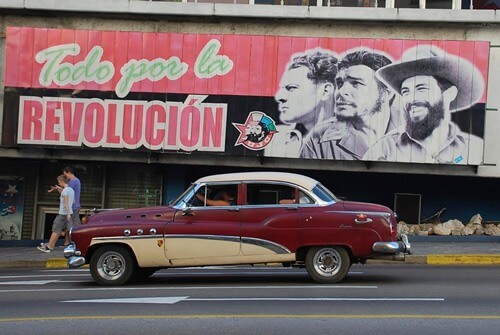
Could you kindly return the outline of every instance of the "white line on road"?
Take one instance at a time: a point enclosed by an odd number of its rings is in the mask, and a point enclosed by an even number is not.
[[[353,301],[370,302],[403,301],[407,302],[412,301],[439,302],[445,301],[445,298],[365,298],[288,298],[280,298],[276,297],[270,298],[246,298],[248,297],[240,298],[192,298],[185,296],[180,297],[150,297],[128,298],[100,299],[74,300],[61,301],[61,302],[74,303],[111,303],[134,304],[173,304],[182,301],[189,301],[206,302],[215,301],[219,302],[240,301],[248,302],[249,301],[328,301]]]
[[[296,271],[292,272],[282,271],[240,271],[236,272],[232,271],[226,271],[220,270],[222,271],[205,271],[203,272],[199,271],[191,272],[187,271],[177,272],[171,272],[167,271],[167,272],[156,273],[155,276],[170,276],[168,277],[177,276],[194,276],[215,275],[236,275],[234,276],[243,275],[286,275],[297,274],[306,276],[308,274],[304,271]],[[363,272],[349,272],[348,275],[358,275],[363,274]]]
[[[122,291],[131,290],[135,291],[144,290],[153,290],[157,291],[162,290],[229,290],[256,289],[260,290],[267,289],[295,289],[293,290],[302,289],[377,289],[379,286],[369,286],[331,285],[303,285],[285,286],[280,286],[193,286],[185,287],[181,286],[177,287],[162,287],[158,286],[146,287],[102,287],[84,288],[78,287],[66,289],[67,288],[57,289],[32,289],[10,290],[0,290],[0,293],[25,292],[36,292],[41,291],[45,292],[78,291]]]
[[[44,284],[59,282],[59,280],[33,280],[31,281],[18,281],[4,282],[0,282],[0,285],[46,285]]]
[[[4,276],[0,276],[0,279],[22,278],[34,278],[45,277],[43,278],[50,277],[59,277],[57,278],[66,277],[78,277],[85,276],[87,277],[91,275],[89,274],[68,274],[60,275],[62,274],[56,275],[52,275],[46,274],[44,275],[16,275]]]
[[[102,299],[78,300],[74,300],[62,301],[60,302],[79,303],[131,303],[138,304],[136,303],[151,304],[173,304],[182,300],[185,300],[189,298],[187,295],[183,297],[151,297],[129,298]]]
[[[349,298],[342,297],[338,298],[190,298],[186,300],[193,301],[445,301],[445,298]]]

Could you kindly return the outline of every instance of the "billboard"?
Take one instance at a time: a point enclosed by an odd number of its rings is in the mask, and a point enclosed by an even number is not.
[[[147,150],[166,153],[179,152],[280,157],[303,159],[363,160],[422,163],[478,165],[482,163],[489,42],[338,38],[160,33],[8,27],[7,31],[3,146],[79,147],[94,150]]]

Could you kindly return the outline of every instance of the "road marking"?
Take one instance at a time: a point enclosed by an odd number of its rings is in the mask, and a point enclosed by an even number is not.
[[[145,304],[173,304],[183,300],[190,298],[186,296],[184,297],[151,297],[129,298],[124,298],[102,299],[76,300],[61,301],[61,302],[76,303],[120,303],[131,304],[129,303],[138,304],[136,303]]]
[[[50,283],[61,282],[58,280],[33,280],[31,281],[18,281],[4,282],[0,282],[0,285],[44,285]]]
[[[256,289],[260,290],[265,289],[339,289],[377,289],[379,286],[360,286],[338,285],[340,286],[332,285],[301,285],[299,286],[205,286],[173,287],[161,287],[157,286],[149,287],[103,287],[83,288],[77,287],[68,289],[64,288],[58,289],[31,289],[9,290],[0,290],[0,293],[27,292],[37,292],[42,290],[45,292],[52,292],[75,291],[75,290],[82,291],[121,291],[132,290],[136,291],[143,290],[153,290],[157,291],[162,290],[225,290],[234,289],[238,290],[247,289]]]
[[[39,272],[50,272],[54,273],[67,272],[89,272],[89,269],[84,269],[81,268],[77,269],[49,269],[39,270]]]
[[[500,315],[438,315],[416,314],[367,314],[363,315],[357,314],[287,314],[225,314],[221,315],[213,314],[184,314],[180,315],[95,315],[81,316],[83,315],[67,316],[35,317],[7,318],[0,318],[0,322],[21,322],[44,321],[61,321],[84,320],[128,320],[132,319],[145,320],[151,319],[155,320],[162,319],[166,320],[179,319],[273,319],[365,319],[440,319],[463,320],[500,320]]]
[[[176,276],[193,276],[216,275],[229,275],[233,276],[244,275],[252,275],[256,276],[261,275],[302,275],[307,276],[306,272],[297,271],[293,272],[279,271],[259,271],[240,271],[236,272],[230,271],[203,271],[205,272],[198,271],[188,272],[190,271],[176,272],[166,272],[156,273],[155,276],[169,277]],[[363,274],[363,272],[349,272],[348,275],[358,275]]]
[[[199,301],[203,302],[207,301],[211,302],[215,301],[219,302],[234,301],[245,301],[243,302],[252,301],[359,301],[363,302],[380,301],[407,301],[441,302],[446,300],[443,298],[306,298],[280,298],[276,297],[258,298],[242,297],[244,298],[191,298],[187,296],[182,297],[149,297],[127,298],[97,299],[71,300],[62,301],[60,302],[73,303],[124,303],[131,304],[129,303],[142,304],[173,304],[182,301]]]
[[[443,298],[189,298],[188,301],[361,301],[365,302],[374,301],[427,301],[425,302],[439,301],[441,302],[446,300]]]
[[[4,276],[0,276],[0,279],[20,278],[29,278],[48,277],[59,277],[57,278],[66,277],[84,277],[82,276],[88,277],[91,275],[89,274],[74,274],[54,275],[47,274],[43,275],[16,275]]]

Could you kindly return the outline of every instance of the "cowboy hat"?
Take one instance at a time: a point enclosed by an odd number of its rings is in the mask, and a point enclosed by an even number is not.
[[[451,112],[468,108],[478,101],[482,96],[484,91],[484,80],[482,75],[478,69],[471,63],[465,59],[445,52],[441,49],[432,45],[419,45],[410,48],[403,54],[399,63],[390,64],[380,69],[376,73],[377,78],[398,93],[400,92],[402,82],[408,78],[420,75],[424,75],[443,78],[449,81],[457,87],[458,93],[456,99],[451,103],[450,110]]]

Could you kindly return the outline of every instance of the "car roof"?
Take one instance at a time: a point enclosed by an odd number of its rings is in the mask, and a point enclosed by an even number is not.
[[[286,182],[295,184],[309,190],[315,187],[319,182],[309,177],[294,173],[276,172],[241,172],[239,173],[234,173],[220,174],[208,176],[198,179],[195,183],[224,182],[243,181],[282,182]]]

